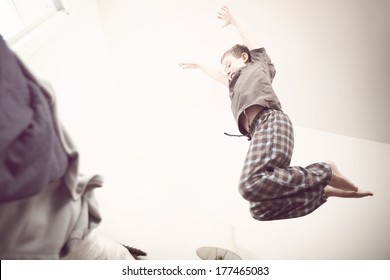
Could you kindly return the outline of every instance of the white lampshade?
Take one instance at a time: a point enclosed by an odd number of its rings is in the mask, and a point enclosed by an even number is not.
[[[219,224],[214,226],[210,229],[209,236],[208,240],[205,245],[198,248],[196,252],[199,257],[204,260],[241,260],[241,258],[236,252],[236,248],[234,242],[234,229],[231,225],[225,224]]]

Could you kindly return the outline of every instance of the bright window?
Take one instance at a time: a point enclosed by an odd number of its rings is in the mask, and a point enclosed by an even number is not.
[[[43,21],[60,10],[65,10],[65,5],[64,1],[54,0],[0,0],[0,34],[6,39],[19,37],[30,30]]]

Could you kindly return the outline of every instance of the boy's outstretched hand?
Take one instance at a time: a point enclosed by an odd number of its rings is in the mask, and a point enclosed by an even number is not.
[[[218,18],[224,21],[225,22],[223,26],[221,27],[225,27],[231,24],[233,24],[234,19],[231,13],[230,12],[229,8],[225,6],[223,6],[218,13]]]
[[[180,62],[182,63],[178,63],[179,67],[182,69],[194,69],[198,68],[198,64],[196,63],[190,63]]]

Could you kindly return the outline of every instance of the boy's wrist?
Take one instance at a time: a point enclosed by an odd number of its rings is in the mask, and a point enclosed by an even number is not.
[[[233,17],[232,16],[231,23],[231,24],[237,28],[239,27],[239,24],[237,20]]]

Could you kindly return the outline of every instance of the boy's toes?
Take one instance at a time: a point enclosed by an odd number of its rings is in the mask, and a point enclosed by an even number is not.
[[[358,197],[373,196],[373,193],[371,191],[367,191],[358,189],[356,192],[357,196],[358,194],[357,198]]]

